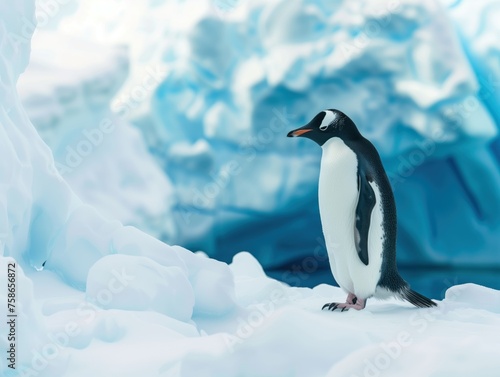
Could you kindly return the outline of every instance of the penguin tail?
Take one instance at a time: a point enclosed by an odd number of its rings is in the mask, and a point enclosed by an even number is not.
[[[409,288],[410,287],[405,287],[400,293],[400,297],[404,300],[409,302],[415,306],[421,308],[435,307],[437,304],[428,298]]]

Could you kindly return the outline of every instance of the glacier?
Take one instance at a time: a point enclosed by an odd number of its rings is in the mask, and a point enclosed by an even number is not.
[[[193,23],[166,25],[192,30],[189,35],[177,34],[180,52],[184,41],[195,42],[195,67],[189,67],[188,54],[151,95],[153,113],[143,112],[148,100],[133,109],[130,122],[109,111],[113,96],[143,80],[133,76],[121,89],[128,64],[123,49],[51,35],[34,35],[46,39],[45,53],[33,51],[33,66],[28,68],[32,27],[35,23],[35,0],[21,0],[14,2],[0,1],[0,236],[0,301],[7,319],[7,265],[16,263],[16,369],[9,368],[8,325],[0,327],[1,376],[254,376],[468,376],[476,374],[497,377],[500,364],[496,335],[500,329],[500,291],[472,284],[442,286],[446,293],[436,309],[418,310],[398,301],[370,301],[362,312],[330,313],[319,310],[325,302],[345,298],[341,289],[324,284],[312,288],[295,288],[266,276],[264,268],[298,259],[326,263],[323,247],[313,229],[318,229],[315,198],[318,152],[306,143],[292,144],[280,134],[301,121],[324,96],[310,89],[329,77],[322,92],[340,94],[335,82],[350,75],[334,76],[338,62],[325,59],[325,66],[309,64],[316,54],[335,54],[326,31],[352,42],[360,34],[352,31],[346,35],[332,25],[341,21],[356,30],[367,18],[352,18],[345,2],[298,2],[308,10],[303,15],[296,4],[285,8],[282,1],[218,2],[197,6]],[[445,86],[417,76],[437,71],[399,71],[399,64],[380,67],[391,80],[362,83],[390,94],[374,99],[391,107],[394,118],[385,119],[378,107],[371,110],[381,129],[364,130],[381,150],[392,175],[399,206],[402,219],[401,259],[403,263],[428,261],[482,266],[498,264],[494,251],[498,228],[497,212],[499,143],[495,132],[498,123],[496,83],[498,72],[495,38],[478,23],[498,9],[492,1],[478,11],[470,1],[444,3],[404,1],[392,16],[401,39],[391,40],[392,33],[372,35],[365,56],[344,68],[366,70],[378,67],[372,51],[392,53],[384,43],[412,51],[415,41],[403,37],[430,38],[429,27],[440,30],[454,59],[438,67]],[[212,52],[207,33],[215,27],[218,36],[243,46],[244,25],[261,37],[249,41],[248,61],[223,62],[224,51]],[[188,11],[193,2],[163,2],[155,0],[138,6],[145,11],[180,10]],[[75,167],[67,165],[67,145],[76,151],[85,139],[94,149]],[[72,51],[79,59],[61,68],[47,57],[57,56],[57,44]],[[227,264],[179,246],[170,246],[136,227],[157,235],[232,262]],[[388,101],[397,93],[413,94],[412,85],[421,84],[425,95],[397,104]],[[290,45],[294,65],[275,64],[285,52],[273,51],[273,43]],[[53,33],[65,21],[54,16],[39,32]],[[440,113],[460,108],[460,123],[450,123]],[[174,63],[175,53],[150,51],[151,55]],[[248,63],[254,76],[239,75],[239,83],[231,81],[236,69],[244,72]],[[352,82],[347,90],[363,99],[360,83]],[[325,14],[339,6],[342,11],[330,25]],[[419,165],[411,162],[416,151],[430,154]],[[102,190],[115,190],[122,181],[128,185],[106,198]],[[359,14],[371,14],[367,3],[360,3]],[[354,118],[359,108],[344,99]],[[78,17],[78,10],[68,8],[66,18]],[[236,100],[231,106],[215,99],[220,97]],[[196,79],[205,80],[202,99]],[[302,66],[311,68],[309,77],[301,77]],[[437,213],[450,214],[445,220],[432,217]],[[237,138],[246,132],[248,139],[241,145]],[[183,76],[182,67],[198,74]],[[102,137],[102,149],[91,143]],[[401,73],[409,80],[400,88]],[[144,135],[131,126],[143,126]],[[46,77],[35,85],[28,81]],[[447,253],[453,247],[453,262]]]
[[[69,287],[87,292],[88,298],[92,298],[93,289],[98,289],[106,277],[105,272],[96,277],[92,272],[106,270],[106,266],[115,264],[123,269],[129,264],[147,258],[143,268],[136,267],[135,276],[151,277],[151,269],[155,269],[159,277],[168,278],[161,284],[167,284],[169,288],[161,292],[161,299],[175,303],[175,309],[163,309],[173,316],[188,317],[197,312],[209,315],[218,315],[229,311],[235,306],[232,274],[226,264],[197,255],[181,247],[171,247],[130,226],[124,226],[116,220],[107,220],[92,207],[82,202],[70,188],[58,172],[50,149],[41,139],[21,105],[16,85],[19,75],[27,67],[30,51],[30,44],[22,38],[25,32],[23,21],[34,19],[34,1],[22,1],[15,4],[0,2],[0,10],[2,26],[1,53],[1,83],[0,90],[1,106],[0,119],[2,135],[0,139],[3,156],[0,168],[1,186],[0,199],[2,271],[7,271],[7,263],[17,263],[19,292],[17,297],[21,325],[17,344],[26,348],[18,350],[22,365],[28,363],[30,351],[45,344],[47,338],[39,306],[35,303],[32,280],[25,275],[25,271],[45,271],[57,277]],[[1,372],[14,376],[2,357]],[[2,326],[2,349],[7,347],[6,327]],[[195,300],[199,295],[215,295],[218,299],[210,300],[202,298]],[[1,272],[3,286],[7,287],[7,273]],[[6,290],[0,294],[2,304],[7,302]],[[139,285],[136,289],[139,296],[145,288]],[[187,298],[181,302],[176,299],[179,294]],[[58,375],[48,370],[46,375]],[[123,273],[117,266],[117,273]]]
[[[56,168],[79,197],[86,203],[98,208],[101,215],[109,219],[116,219],[127,225],[136,226],[156,237],[172,242],[177,232],[172,214],[176,196],[171,182],[151,155],[139,131],[123,118],[111,111],[110,103],[129,74],[129,61],[126,46],[103,45],[69,37],[42,29],[35,34],[29,67],[21,77],[17,85],[21,99],[31,120],[35,124],[40,135],[53,152]]]
[[[188,160],[178,167],[170,166],[169,175],[183,193],[192,192],[180,205],[196,209],[212,218],[215,241],[209,254],[229,262],[234,246],[251,250],[266,268],[285,266],[309,256],[321,237],[316,200],[319,151],[312,146],[284,139],[285,131],[301,125],[323,108],[340,108],[350,116],[380,151],[396,194],[399,216],[398,260],[402,266],[427,265],[456,266],[498,266],[500,183],[498,155],[490,145],[499,132],[496,110],[498,98],[486,101],[483,94],[495,89],[500,77],[494,69],[486,69],[487,75],[479,71],[467,51],[468,39],[459,37],[442,4],[435,1],[361,2],[273,1],[269,2],[244,2],[220,18],[208,12],[199,16],[189,30],[181,33],[190,49],[185,55],[178,55],[172,46],[165,54],[179,56],[171,65],[170,73],[156,91],[152,106],[161,127],[169,135],[164,144],[172,150],[179,143],[207,143],[214,162],[214,167],[200,169],[198,175],[207,177],[204,185],[188,178]],[[495,28],[484,28],[484,40],[491,45],[495,39]],[[474,14],[478,22],[486,10],[467,13],[467,25]],[[233,173],[227,172],[231,162],[240,168]]]
[[[484,14],[498,8],[477,6],[470,2],[458,2],[453,7],[476,7],[475,12],[462,11],[464,19],[452,24],[444,5],[435,1],[361,2],[273,1],[269,2],[243,2],[220,18],[208,12],[197,17],[194,26],[182,34],[191,52],[181,56],[167,49],[168,55],[179,56],[172,63],[170,73],[156,92],[152,107],[160,121],[159,127],[170,133],[165,145],[206,142],[210,148],[215,165],[205,184],[178,177],[190,161],[168,172],[176,186],[192,195],[181,204],[212,215],[216,240],[210,255],[229,262],[233,246],[250,250],[267,269],[287,265],[309,256],[321,237],[316,200],[319,151],[312,146],[282,138],[286,131],[302,124],[323,108],[338,107],[348,114],[380,151],[396,194],[399,217],[398,253],[401,266],[429,265],[448,266],[498,266],[500,183],[498,152],[492,144],[498,133],[498,69],[494,67],[479,68],[476,62],[483,61],[485,51],[469,52],[468,45],[475,46],[475,41],[457,35],[457,25],[481,25]],[[496,65],[495,27],[477,28],[469,34],[480,33],[491,65]],[[225,166],[236,163],[241,169],[230,175]],[[215,176],[230,177],[225,184]],[[219,182],[218,191],[211,188]],[[206,176],[210,170],[199,171]]]
[[[140,129],[145,143],[166,175],[161,186],[169,188],[162,197],[151,184],[150,192],[166,207],[161,214],[140,200],[113,209],[113,198],[102,208],[111,216],[127,223],[136,214],[135,224],[154,235],[229,263],[236,250],[250,250],[267,270],[293,265],[310,256],[322,241],[316,198],[320,151],[312,145],[285,139],[286,132],[303,124],[321,109],[336,107],[346,112],[379,150],[395,191],[399,217],[398,253],[400,266],[499,267],[497,250],[500,222],[498,111],[500,73],[497,66],[496,26],[489,15],[487,27],[481,27],[484,16],[498,13],[494,0],[480,7],[469,1],[322,1],[317,0],[283,1],[157,1],[129,7],[117,0],[117,12],[109,12],[95,0],[82,3],[63,17],[55,16],[44,30],[79,38],[86,37],[115,45],[128,44],[131,56],[129,77],[111,102],[112,110]],[[127,100],[147,75],[145,69],[159,66],[166,75],[142,103],[131,106]],[[87,196],[86,179],[68,180],[82,196]],[[170,222],[165,234],[160,234],[161,221]],[[92,198],[92,205],[107,201],[106,193],[98,200]],[[316,258],[316,263],[326,268],[326,258]],[[94,22],[89,15],[93,10],[98,16]]]

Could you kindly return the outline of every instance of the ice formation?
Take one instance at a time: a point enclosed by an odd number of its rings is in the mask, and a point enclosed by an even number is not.
[[[217,13],[200,12],[188,29],[180,31],[181,41],[166,49],[165,55],[178,57],[170,63],[169,73],[156,92],[152,104],[161,129],[168,134],[169,158],[176,154],[176,144],[205,143],[214,165],[200,165],[197,179],[188,179],[194,172],[185,168],[191,161],[187,158],[171,165],[169,174],[173,182],[184,194],[180,204],[187,210],[197,209],[206,218],[211,218],[216,235],[212,255],[228,261],[234,247],[251,250],[267,268],[309,256],[320,238],[316,200],[319,150],[313,145],[283,138],[286,131],[300,125],[323,108],[340,108],[350,116],[380,151],[396,193],[399,217],[399,260],[402,265],[428,264],[441,265],[498,265],[497,248],[499,240],[500,175],[498,153],[491,143],[496,138],[498,125],[496,84],[500,78],[496,64],[495,27],[482,27],[478,43],[465,35],[459,36],[444,6],[436,1],[367,2],[276,1],[240,2],[218,18]],[[482,7],[466,1],[453,5],[458,8],[476,7],[474,12],[462,11],[468,20],[457,25],[482,25],[481,17],[496,10],[493,5]],[[175,48],[183,41],[190,53],[180,54]]]
[[[57,169],[75,192],[84,202],[93,206],[106,218],[118,220],[128,225],[133,225],[163,240],[174,242],[177,231],[172,214],[176,198],[171,182],[149,152],[141,134],[120,114],[113,113],[110,106],[113,97],[126,79],[129,72],[129,56],[125,46],[101,45],[41,29],[35,36],[29,67],[19,80],[18,87],[21,99],[31,120],[44,140],[50,147],[53,153]],[[151,73],[145,82],[150,85],[138,87],[137,94],[127,101],[123,101],[122,106],[138,106],[147,96],[147,90],[151,91],[162,79],[155,69]]]
[[[142,262],[145,267],[136,269],[137,276],[150,276],[149,270],[154,266],[159,276],[171,277],[160,283],[160,277],[143,287],[131,284],[130,289],[138,293],[161,291],[161,298],[170,303],[152,307],[159,312],[167,310],[171,315],[185,320],[193,314],[219,315],[229,311],[234,307],[234,290],[232,276],[228,267],[220,262],[196,255],[183,248],[169,246],[131,227],[125,227],[116,221],[105,220],[90,206],[82,203],[61,177],[55,166],[51,151],[39,136],[22,107],[15,87],[20,73],[27,67],[30,50],[30,35],[26,35],[25,22],[33,19],[34,2],[27,0],[14,3],[0,2],[1,31],[0,57],[1,61],[0,110],[2,162],[0,166],[0,237],[2,270],[6,272],[8,262],[16,261],[18,270],[19,346],[19,366],[29,363],[30,350],[43,346],[47,340],[44,330],[45,324],[34,298],[31,280],[25,276],[24,271],[41,270],[43,265],[47,274],[53,274],[70,286],[87,292],[87,300],[92,301],[95,290],[109,274],[121,274],[126,265],[135,260],[138,267],[145,258],[149,258],[149,262]],[[6,346],[6,327],[2,325],[2,345]],[[6,303],[6,290],[0,292],[0,302]],[[2,373],[7,373],[7,367],[2,357]],[[217,300],[206,300],[205,295],[215,295]],[[98,271],[100,278],[88,272],[92,268],[92,272]],[[2,271],[3,287],[6,287],[5,275]],[[186,297],[184,301],[178,301],[179,295]],[[127,259],[119,258],[118,254],[127,255]],[[175,309],[164,309],[167,304]],[[144,310],[152,308],[145,304]],[[169,289],[163,289],[166,283]],[[109,254],[108,259],[101,259]]]
[[[116,96],[111,108],[122,113],[121,100],[143,81],[146,67],[160,65],[167,75],[149,99],[127,113],[143,133],[149,147],[164,168],[176,191],[173,208],[178,242],[189,248],[199,249],[228,262],[236,249],[250,250],[266,268],[284,265],[311,255],[321,237],[316,199],[319,151],[314,145],[284,138],[286,131],[303,123],[323,108],[337,107],[349,114],[379,149],[396,192],[399,216],[399,256],[401,265],[427,264],[448,265],[498,265],[495,248],[499,241],[499,191],[494,189],[500,185],[498,141],[498,83],[500,76],[496,62],[496,28],[493,16],[498,10],[493,0],[480,7],[470,0],[456,1],[413,0],[372,2],[302,0],[291,3],[285,0],[259,1],[199,1],[144,2],[131,8],[121,1],[113,2],[117,12],[108,12],[99,1],[83,1],[70,17],[56,18],[54,29],[75,36],[130,44],[131,76]],[[485,19],[489,27],[479,27]]]

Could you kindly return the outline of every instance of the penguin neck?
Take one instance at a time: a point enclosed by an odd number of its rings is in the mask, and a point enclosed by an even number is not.
[[[340,147],[345,147],[345,144],[343,140],[339,137],[331,137],[331,138],[321,145],[323,156],[334,154],[336,150]]]

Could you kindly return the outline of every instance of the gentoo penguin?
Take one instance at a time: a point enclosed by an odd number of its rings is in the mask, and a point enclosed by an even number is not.
[[[339,110],[329,109],[319,113],[306,125],[288,133],[287,137],[307,137],[323,147],[319,180],[319,210],[331,268],[335,281],[349,294],[345,303],[326,303],[322,309],[334,310],[363,309],[368,298],[372,297],[384,299],[393,296],[409,302],[418,307],[426,307],[437,306],[433,301],[410,289],[409,285],[398,273],[396,262],[396,208],[393,193],[379,155],[373,144],[362,136],[353,121]]]

